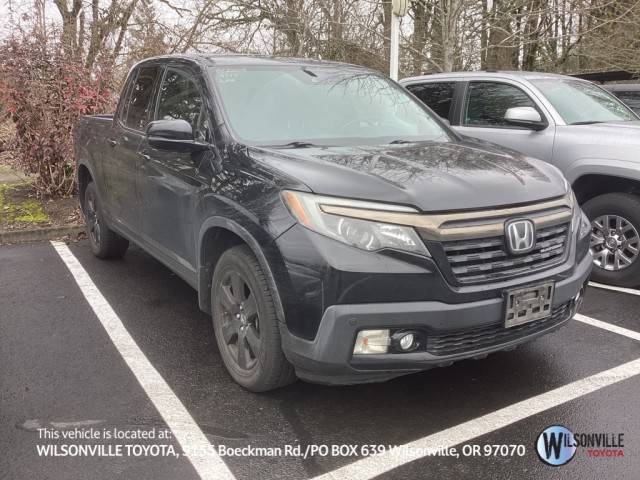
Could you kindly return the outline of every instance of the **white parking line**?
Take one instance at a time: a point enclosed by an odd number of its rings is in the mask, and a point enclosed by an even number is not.
[[[349,479],[368,480],[415,460],[425,457],[424,452],[450,448],[495,431],[532,416],[640,374],[640,359],[638,359],[519,402],[477,418],[403,445],[403,449],[417,452],[416,456],[407,456],[389,452],[376,456],[367,457],[330,472],[314,478],[313,480],[345,480]]]
[[[574,315],[574,319],[584,323],[621,335],[628,337],[635,340],[640,341],[640,333],[632,330],[621,327],[586,316],[579,314]]]
[[[589,286],[597,288],[610,290],[640,296],[640,290],[622,287],[618,287],[609,285],[602,284],[595,282],[589,282]]]
[[[110,305],[92,281],[88,274],[66,245],[61,242],[51,242],[53,246],[71,273],[87,301],[109,336],[114,345],[172,432],[175,438],[184,451],[201,453],[188,458],[202,480],[234,480],[235,478],[224,462],[215,452],[207,439],[185,407],[162,377],[145,356]]]
[[[355,478],[367,480],[413,461],[426,457],[426,452],[447,449],[500,429],[527,418],[640,374],[640,359],[638,359],[519,402],[477,418],[403,445],[396,452],[390,451],[380,455],[367,457],[325,474],[313,478],[313,480],[345,480]],[[640,341],[640,333],[579,314],[573,318],[581,322]]]

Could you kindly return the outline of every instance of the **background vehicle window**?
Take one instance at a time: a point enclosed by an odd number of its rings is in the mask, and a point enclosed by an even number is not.
[[[141,68],[131,91],[126,121],[126,125],[131,128],[138,130],[144,130],[148,121],[151,104],[151,99],[153,95],[153,88],[160,69],[157,65],[152,67],[145,67]]]
[[[429,83],[417,85],[411,85],[406,88],[415,95],[438,115],[443,118],[448,120],[455,88],[455,83],[449,82],[447,83]]]
[[[617,91],[613,93],[620,99],[628,106],[633,109],[636,113],[640,112],[640,91]]]
[[[474,82],[469,85],[467,96],[467,105],[465,111],[465,125],[472,126],[510,126],[504,119],[505,113],[509,108],[520,107],[532,107],[537,109],[536,105],[527,94],[517,87],[507,84],[491,82]]]
[[[190,123],[194,129],[194,133],[199,140],[208,140],[208,134],[209,124],[205,108],[204,108],[202,97],[194,80],[185,73],[174,70],[168,70],[163,81],[160,91],[158,108],[156,118],[165,120],[176,119],[181,119]]]

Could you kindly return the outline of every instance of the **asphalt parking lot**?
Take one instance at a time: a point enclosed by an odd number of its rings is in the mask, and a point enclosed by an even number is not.
[[[234,383],[224,370],[216,347],[209,317],[198,310],[195,290],[139,249],[132,247],[122,261],[105,262],[94,258],[85,242],[69,245],[72,256],[66,263],[51,243],[0,247],[0,478],[95,479],[131,478],[152,479],[231,478],[242,479],[377,478],[381,479],[450,478],[637,478],[640,467],[640,362],[640,315],[640,294],[591,287],[579,317],[558,331],[514,351],[495,354],[481,361],[468,361],[379,384],[329,388],[300,382],[268,394],[249,394]],[[188,441],[233,447],[272,447],[322,445],[441,445],[522,444],[526,449],[524,456],[422,457],[317,455],[309,456],[208,456],[204,461],[185,456],[43,456],[36,446],[63,442],[41,436],[46,432],[71,430],[80,427],[126,431],[171,431],[164,443],[181,453]],[[563,467],[550,467],[539,461],[533,446],[538,433],[551,424],[564,424],[574,431],[624,433],[624,457],[592,459],[582,452]],[[79,262],[73,275],[68,262]],[[78,281],[84,271],[91,283]]]

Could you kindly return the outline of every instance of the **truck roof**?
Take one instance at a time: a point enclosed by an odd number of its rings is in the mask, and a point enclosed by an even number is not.
[[[605,85],[602,85],[604,88],[610,91],[616,92],[621,91],[640,91],[640,84],[609,84]]]
[[[570,77],[566,75],[543,72],[517,71],[502,71],[489,70],[485,71],[466,71],[443,73],[429,74],[405,78],[400,81],[402,83],[407,83],[419,80],[426,80],[449,79],[458,78],[463,79],[476,78],[480,77],[485,78],[489,77],[502,78],[526,79],[526,80],[550,78],[551,79],[570,78],[576,80],[574,77]]]
[[[159,60],[185,60],[200,63],[198,64],[209,66],[247,66],[292,65],[311,66],[328,65],[339,66],[369,70],[365,67],[341,62],[305,58],[283,57],[254,55],[224,54],[202,53],[187,53],[183,54],[177,54],[165,55],[147,58],[138,63]]]

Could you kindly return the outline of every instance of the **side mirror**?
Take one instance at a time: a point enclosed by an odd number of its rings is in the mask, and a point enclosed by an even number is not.
[[[534,107],[514,107],[508,109],[505,114],[504,119],[509,124],[534,130],[543,130],[548,127],[548,121],[543,120],[539,112]]]
[[[158,120],[150,122],[147,126],[146,131],[148,142],[152,147],[164,150],[184,152],[193,151],[199,151],[204,149],[208,146],[201,142],[196,141],[194,135],[192,126],[187,121],[180,119],[173,119],[171,120]]]

